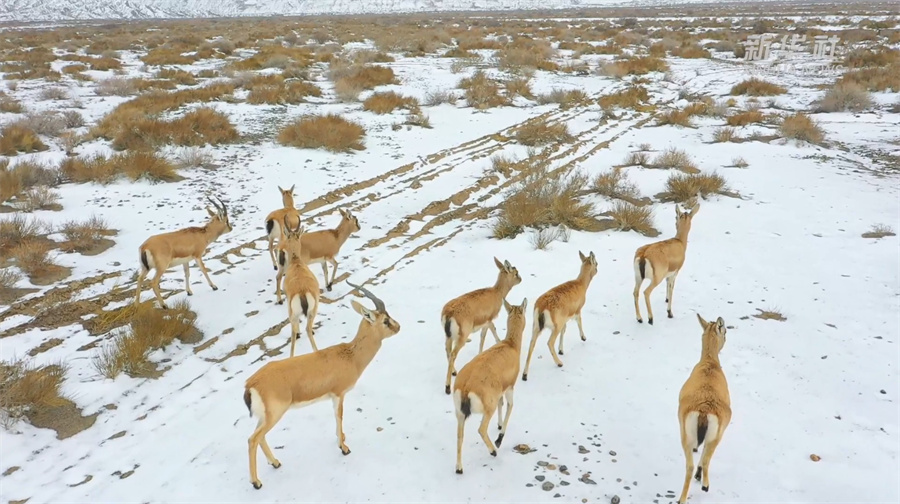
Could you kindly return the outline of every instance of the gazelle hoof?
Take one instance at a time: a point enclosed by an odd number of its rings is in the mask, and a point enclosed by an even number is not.
[[[332,292],[332,286],[333,285],[330,284],[326,285],[326,290],[330,292],[331,290]]]
[[[191,296],[194,294],[191,292],[187,292],[186,290],[186,294],[189,296]]]
[[[667,315],[669,319],[670,317],[670,319],[673,318],[673,314],[670,312],[669,311]]]
[[[449,384],[445,386],[445,394],[449,395],[451,393],[450,389],[450,385]]]
[[[500,433],[497,438],[495,442],[496,447],[500,447],[504,437],[504,433]]]
[[[262,483],[260,482],[252,482],[252,486],[256,489],[258,490],[261,489],[262,485]]]
[[[698,481],[700,481],[702,476],[702,467],[699,467],[699,465],[695,473],[695,479]]]
[[[216,286],[212,286],[212,290],[216,291],[220,289]]]
[[[557,366],[559,367],[563,367],[563,364],[562,363],[558,363]]]
[[[643,320],[640,318],[638,318],[637,321],[639,323],[643,323]]]
[[[523,373],[522,378],[523,381],[527,381],[527,374],[525,373]]]
[[[564,355],[564,353],[562,349],[559,349],[558,354],[560,355]]]
[[[276,272],[278,269],[277,265],[273,265],[273,268]]]
[[[281,462],[276,460],[274,463],[272,463],[273,468],[277,469],[281,467]]]
[[[702,486],[701,489],[702,491],[707,492],[709,491],[709,487],[707,486]]]
[[[349,455],[351,452],[351,450],[347,447],[343,448],[341,448],[341,451],[344,456]]]
[[[648,322],[651,326],[653,324],[653,320],[651,317],[649,320],[648,318]]]
[[[463,469],[461,468],[457,468],[456,470],[456,474],[463,474]]]
[[[495,457],[497,456],[497,452],[498,451],[494,450],[492,451],[491,452],[491,456]]]
[[[452,374],[452,376],[457,376],[457,372],[455,371],[453,371]]]

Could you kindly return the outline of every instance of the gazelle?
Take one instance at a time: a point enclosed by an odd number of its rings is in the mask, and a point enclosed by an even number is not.
[[[213,283],[202,259],[207,247],[221,235],[232,230],[225,204],[217,197],[218,203],[207,197],[216,210],[209,207],[205,208],[210,216],[210,220],[203,227],[188,227],[175,231],[153,235],[139,246],[140,267],[136,289],[135,304],[139,304],[143,281],[151,269],[155,269],[155,274],[151,282],[151,287],[162,309],[168,308],[162,297],[159,286],[160,280],[167,269],[173,266],[183,265],[185,280],[185,288],[187,295],[192,296],[189,277],[189,263],[193,260],[201,271],[212,289],[218,290],[217,286]]]
[[[665,279],[667,293],[666,297],[668,318],[672,318],[672,298],[676,278],[685,261],[685,256],[692,219],[699,209],[699,198],[689,212],[682,212],[676,203],[676,237],[656,242],[642,246],[636,250],[633,263],[635,278],[635,285],[633,294],[637,320],[639,324],[643,322],[640,311],[638,298],[641,285],[645,279],[650,279],[650,284],[644,292],[645,303],[648,313],[648,323],[653,325],[653,315],[650,300],[650,295],[654,288]]]
[[[303,239],[303,253],[304,261],[308,264],[321,263],[327,290],[331,291],[335,280],[338,263],[335,258],[343,245],[351,234],[361,229],[358,219],[349,210],[339,209],[341,219],[336,228],[316,231],[304,234]],[[329,281],[326,261],[332,264],[333,269],[331,280]]]
[[[252,416],[258,417],[258,424],[249,439],[249,462],[251,482],[254,488],[260,489],[262,484],[257,475],[257,451],[260,446],[268,462],[276,469],[282,465],[274,456],[264,437],[279,421],[288,409],[302,407],[315,402],[330,398],[334,406],[338,446],[344,455],[351,454],[342,427],[344,398],[347,392],[353,388],[363,372],[381,348],[383,340],[398,333],[401,327],[387,312],[383,302],[367,290],[347,282],[361,292],[375,304],[375,310],[370,310],[355,300],[351,300],[352,308],[362,316],[354,339],[347,343],[341,343],[316,352],[288,358],[267,363],[246,380],[243,399]]]
[[[720,317],[714,322],[707,322],[698,314],[696,315],[703,330],[701,358],[680,390],[678,414],[681,442],[685,457],[686,471],[683,489],[678,504],[685,504],[691,481],[691,477],[694,467],[693,454],[702,443],[704,446],[695,477],[698,481],[702,481],[702,491],[709,492],[709,467],[710,461],[730,421],[732,413],[727,382],[719,360],[719,355],[726,341],[726,328],[724,320]]]
[[[593,251],[587,256],[579,251],[581,266],[578,277],[552,288],[540,296],[535,302],[534,317],[532,324],[532,336],[522,378],[526,382],[531,359],[537,339],[544,328],[551,327],[551,333],[548,343],[548,347],[551,355],[558,367],[563,365],[555,351],[554,346],[558,335],[559,339],[559,354],[563,355],[563,341],[568,321],[574,317],[577,323],[582,341],[586,341],[582,324],[581,311],[585,303],[587,289],[597,272],[597,262]]]
[[[265,219],[268,244],[268,250],[275,270],[279,270],[274,249],[274,243],[277,238],[280,244],[283,232],[281,223],[287,218],[292,228],[300,224],[300,213],[295,207],[293,196],[295,184],[288,189],[283,189],[279,186],[277,186],[282,196],[283,208],[272,211],[267,215]]]
[[[281,288],[283,282],[285,295],[288,305],[288,316],[291,326],[291,345],[290,356],[294,356],[296,340],[299,336],[299,321],[301,313],[306,317],[306,332],[313,350],[318,351],[314,338],[313,326],[319,305],[320,297],[319,284],[315,276],[301,259],[303,229],[299,223],[294,227],[289,226],[287,215],[283,220],[284,237],[284,250],[279,253],[285,257],[285,264],[276,280],[276,289],[277,303],[282,305]]]
[[[496,342],[500,341],[493,321],[498,315],[503,302],[510,289],[522,281],[518,271],[508,260],[502,263],[494,256],[494,263],[500,271],[494,286],[475,290],[454,298],[445,304],[441,313],[441,321],[446,338],[445,347],[448,363],[445,387],[445,394],[450,394],[451,375],[455,375],[456,371],[454,366],[457,355],[468,339],[471,332],[481,329],[479,353],[483,350],[487,330],[491,330]]]
[[[462,449],[465,422],[472,413],[482,413],[482,420],[478,430],[491,455],[495,456],[507,430],[513,404],[514,387],[518,377],[522,339],[526,323],[525,318],[527,299],[524,299],[520,306],[512,306],[504,299],[503,304],[508,314],[507,323],[507,333],[506,338],[475,357],[460,370],[454,385],[453,399],[458,423],[457,434],[457,451],[456,474],[463,474]],[[491,443],[487,433],[490,421],[496,411],[499,433],[495,445]],[[501,420],[504,397],[507,404],[505,417]]]

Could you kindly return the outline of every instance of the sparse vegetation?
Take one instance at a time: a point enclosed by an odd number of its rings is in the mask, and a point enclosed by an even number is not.
[[[196,314],[191,311],[189,303],[185,300],[178,300],[174,302],[169,301],[169,310],[159,310],[154,307],[152,302],[146,302],[134,307],[130,305],[122,309],[130,316],[129,326],[117,330],[111,343],[101,349],[93,358],[94,367],[102,376],[113,379],[123,372],[132,377],[151,377],[158,373],[157,366],[147,358],[151,350],[164,348],[177,339],[183,342],[196,342],[200,333],[195,325]],[[106,312],[106,316],[120,315]]]
[[[21,102],[12,97],[7,95],[5,92],[0,91],[0,113],[22,113],[25,111],[25,107],[21,103]]]
[[[728,142],[736,142],[741,140],[737,133],[735,129],[731,127],[720,127],[715,130],[713,134],[713,142],[719,143]]]
[[[633,182],[629,181],[627,175],[622,169],[614,169],[598,174],[593,180],[591,189],[596,193],[610,198],[617,199],[634,200],[640,197],[640,193],[637,187]]]
[[[278,142],[285,145],[301,148],[322,148],[335,152],[346,152],[365,149],[364,141],[365,129],[359,124],[332,113],[327,115],[306,115],[290,123],[279,132]]]
[[[731,95],[766,96],[773,96],[787,93],[787,89],[776,84],[754,77],[745,80],[740,83],[733,86],[730,92]]]
[[[68,270],[57,263],[50,255],[52,248],[51,242],[40,240],[28,240],[15,245],[10,251],[10,255],[14,260],[17,267],[28,276],[32,283],[39,285],[46,285],[68,275]]]
[[[880,67],[868,67],[846,72],[836,83],[842,83],[849,82],[858,84],[870,91],[885,91],[892,90],[896,92],[900,91],[900,63],[894,63]]]
[[[40,366],[29,360],[21,359],[15,359],[11,361],[0,362],[0,411],[2,415],[1,421],[6,428],[10,428],[24,418],[64,404],[66,400],[60,391],[68,369],[64,362]]]
[[[144,179],[167,182],[179,180],[173,164],[160,154],[147,151],[136,151],[132,152],[118,153],[108,157],[103,155],[96,155],[85,158],[68,157],[61,162],[59,169],[63,176],[76,183],[93,182],[104,184],[111,183],[123,175],[132,180]]]
[[[667,179],[665,189],[669,200],[680,202],[684,202],[689,200],[699,194],[704,198],[711,194],[717,194],[721,193],[727,189],[727,184],[724,178],[716,172],[710,173],[696,173],[692,174],[678,173],[674,173]]]
[[[623,163],[623,166],[635,166],[650,167],[651,165],[649,155],[645,152],[638,151],[629,153]]]
[[[397,109],[401,109],[409,111],[416,111],[419,107],[419,103],[416,98],[408,96],[404,96],[392,91],[382,92],[373,94],[363,102],[363,110],[370,111],[379,114],[388,114]]]
[[[566,124],[561,122],[551,124],[541,117],[540,119],[527,121],[516,130],[515,137],[516,141],[523,145],[534,147],[548,145],[553,143],[570,142],[574,138],[569,132]]]
[[[649,91],[644,87],[639,85],[637,86],[631,86],[618,92],[602,96],[598,101],[599,105],[604,109],[611,109],[615,107],[624,108],[628,108],[643,111],[649,110],[652,107],[648,105],[649,101]]]
[[[348,64],[339,60],[334,60],[331,64],[329,76],[334,83],[336,94],[346,101],[355,100],[359,93],[365,90],[369,90],[381,85],[394,84],[398,82],[392,68],[378,65],[368,65]]]
[[[650,206],[639,206],[626,201],[616,201],[613,205],[609,212],[616,224],[618,231],[630,231],[632,230],[645,235],[652,236],[658,235],[658,231],[653,226],[652,211]]]
[[[690,157],[685,151],[672,147],[662,152],[653,160],[652,165],[655,168],[670,169],[676,169],[689,174],[694,173],[699,173],[699,169],[694,164]]]
[[[510,104],[510,98],[500,93],[501,89],[498,83],[490,78],[481,70],[477,70],[471,77],[461,79],[458,85],[459,88],[465,90],[465,97],[468,106],[472,107],[479,110],[508,105]]]
[[[627,75],[643,75],[652,72],[666,72],[669,68],[663,59],[651,56],[645,56],[643,57],[630,57],[616,60],[609,63],[602,64],[600,68],[601,73],[608,76],[621,78]]]
[[[29,128],[19,123],[13,123],[2,127],[0,130],[0,155],[9,156],[14,156],[21,152],[24,153],[43,151],[48,149],[47,145],[43,143],[35,132]]]
[[[74,252],[83,253],[91,250],[98,246],[104,238],[110,231],[108,224],[100,217],[94,215],[84,221],[67,221],[61,226],[60,231],[65,237],[67,241],[60,245],[60,249],[66,252]]]
[[[14,214],[12,217],[0,219],[0,258],[8,257],[12,249],[18,245],[39,240],[42,234],[49,227],[45,222],[32,218],[28,218],[22,214]]]
[[[446,90],[442,90],[438,91],[433,91],[426,94],[425,99],[425,106],[437,106],[446,103],[455,103],[458,98],[452,91]]]
[[[873,239],[882,238],[890,236],[896,236],[896,234],[891,226],[884,224],[875,224],[866,232],[862,234],[862,238],[868,238]]]
[[[60,198],[58,194],[47,186],[42,186],[28,188],[23,194],[23,201],[20,207],[21,211],[30,212],[41,210],[61,210],[62,208],[58,203]]]
[[[759,110],[748,110],[746,111],[739,112],[726,117],[726,122],[728,126],[736,127],[740,127],[752,124],[765,122],[765,115]]]
[[[15,287],[16,283],[20,281],[22,277],[17,271],[10,267],[6,267],[1,269],[0,270],[0,293],[5,290],[13,289]]]
[[[528,228],[541,229],[551,226],[565,225],[568,229],[587,230],[595,226],[597,221],[593,214],[593,204],[581,200],[581,196],[588,185],[588,179],[586,175],[576,172],[551,172],[544,163],[528,168],[529,172],[523,180],[509,190],[504,202],[500,205],[500,214],[493,227],[493,237],[498,238],[512,238]]]
[[[784,138],[811,143],[818,145],[823,143],[825,138],[825,132],[811,117],[799,111],[798,113],[785,117],[780,126],[779,131]]]
[[[873,103],[868,91],[860,84],[853,82],[838,82],[826,92],[824,96],[818,104],[817,110],[821,112],[837,112],[848,111],[858,112],[871,107]]]
[[[758,313],[753,315],[753,317],[764,320],[785,321],[788,319],[776,308],[765,309],[765,310],[757,308]]]
[[[749,163],[742,157],[739,156],[732,159],[732,166],[734,167],[741,168],[745,168],[749,166]]]
[[[543,104],[555,103],[559,104],[562,109],[568,109],[575,106],[580,106],[588,104],[590,100],[587,94],[580,89],[572,89],[568,90],[558,89],[553,89],[550,93],[539,95],[537,98],[538,103]]]

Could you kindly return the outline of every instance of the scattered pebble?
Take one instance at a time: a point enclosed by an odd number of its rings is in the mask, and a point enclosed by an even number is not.
[[[571,484],[567,481],[564,480],[560,481],[560,486],[568,486]]]
[[[525,444],[518,444],[512,449],[516,452],[521,454],[525,454],[530,453],[536,451],[536,449],[531,448],[529,445]]]
[[[815,454],[811,454],[810,456],[810,460],[817,462],[821,460],[821,457]]]
[[[543,481],[545,480],[545,476],[543,475],[536,475],[535,478],[538,481]]]
[[[557,468],[558,467],[554,464],[549,464],[545,467],[549,470],[556,470]]]
[[[620,498],[618,495],[614,495],[611,499],[611,504],[619,504],[620,502]]]
[[[589,478],[591,473],[587,473],[583,474],[579,481],[588,484],[596,485],[596,482]]]
[[[542,484],[541,488],[545,491],[549,491],[553,489],[555,485],[552,482],[546,481]]]
[[[378,427],[377,426],[376,431],[379,432],[383,431],[383,428],[382,427]]]
[[[567,472],[568,469],[566,465],[560,465],[559,467],[559,471],[562,472]]]
[[[535,486],[531,483],[528,483],[524,486],[528,487],[532,487]]]
[[[616,456],[617,453],[615,451],[611,450],[609,452],[610,457],[611,456]]]
[[[552,497],[557,498],[561,497],[561,494],[557,493]]]
[[[537,461],[537,465],[542,467],[546,467],[550,464],[546,461],[541,460],[543,461]]]
[[[578,451],[580,454],[584,454],[589,453],[590,450],[586,449],[583,445],[579,445],[578,447]]]
[[[882,394],[886,394],[886,391],[883,389],[881,389],[880,392]]]

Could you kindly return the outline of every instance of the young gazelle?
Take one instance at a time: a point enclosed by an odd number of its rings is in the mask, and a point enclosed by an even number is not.
[[[454,384],[453,399],[458,423],[457,434],[457,453],[456,474],[462,474],[462,448],[465,422],[472,413],[482,413],[482,420],[478,430],[491,455],[496,456],[507,429],[513,403],[514,387],[518,377],[522,339],[526,323],[525,314],[528,299],[524,299],[520,306],[512,306],[504,299],[503,304],[508,314],[507,325],[507,333],[506,338],[475,357],[461,369]],[[496,410],[499,433],[494,446],[488,436],[488,426]],[[507,404],[505,417],[501,419],[504,397]]]
[[[724,320],[720,317],[714,322],[707,322],[697,313],[697,317],[703,329],[701,357],[681,389],[679,395],[678,417],[680,428],[681,441],[686,461],[686,472],[683,489],[678,503],[685,504],[694,467],[693,454],[701,443],[704,447],[695,477],[698,481],[702,480],[702,490],[707,492],[709,488],[709,467],[710,461],[730,421],[732,413],[727,382],[719,361],[719,354],[726,341],[726,328]]]
[[[335,258],[343,245],[351,234],[361,229],[358,219],[349,210],[339,209],[342,218],[336,228],[316,231],[304,234],[302,241],[304,261],[308,264],[321,263],[327,290],[331,291],[335,280],[338,263]],[[333,269],[331,279],[329,282],[326,261],[332,264]]]
[[[676,203],[676,237],[656,242],[642,246],[636,250],[633,263],[635,279],[635,285],[633,294],[637,320],[639,324],[643,322],[639,306],[639,291],[644,279],[650,279],[650,284],[644,292],[645,302],[648,313],[648,323],[653,325],[653,315],[650,303],[650,295],[654,288],[665,279],[667,292],[666,298],[668,317],[672,319],[672,298],[676,278],[685,261],[685,255],[692,219],[699,209],[699,200],[689,212],[682,212]]]
[[[581,266],[580,272],[577,278],[554,287],[539,297],[535,303],[532,336],[522,378],[526,382],[531,359],[537,339],[544,328],[551,327],[551,333],[548,343],[550,354],[559,368],[563,365],[553,347],[559,336],[559,354],[563,355],[563,341],[568,321],[574,317],[577,323],[582,341],[586,341],[582,324],[581,311],[585,303],[587,289],[597,272],[597,262],[593,251],[588,257],[579,251]]]
[[[139,248],[140,266],[136,289],[135,304],[139,304],[143,281],[151,269],[157,271],[151,281],[151,287],[162,309],[167,309],[159,288],[160,279],[167,269],[173,266],[183,265],[185,280],[185,289],[188,296],[192,295],[189,277],[189,263],[193,260],[201,271],[212,289],[219,290],[211,280],[202,258],[208,246],[221,235],[232,230],[225,204],[217,197],[218,203],[207,197],[216,210],[206,207],[211,219],[203,227],[189,227],[174,231],[150,236]]]
[[[288,189],[282,189],[279,185],[278,188],[282,196],[283,208],[272,211],[267,215],[265,219],[268,244],[268,249],[274,268],[278,271],[278,266],[274,249],[274,243],[277,238],[280,244],[284,234],[281,223],[287,218],[291,227],[294,227],[300,223],[300,213],[295,207],[293,196],[295,185],[293,185]]]
[[[306,327],[306,332],[313,350],[318,351],[314,338],[313,326],[319,305],[320,295],[319,284],[315,276],[301,259],[303,230],[299,223],[293,228],[288,225],[287,215],[283,223],[285,232],[284,236],[286,259],[283,282],[285,295],[288,305],[288,313],[291,326],[291,345],[290,356],[294,356],[296,340],[299,336],[299,321],[301,313],[307,318]],[[282,280],[276,279],[276,292],[278,304],[282,304],[281,287]]]
[[[481,339],[479,347],[479,354],[483,349],[487,330],[491,330],[496,342],[500,341],[493,321],[498,315],[506,296],[513,287],[522,281],[517,269],[507,261],[501,263],[495,256],[494,261],[500,271],[494,286],[475,290],[448,301],[444,306],[441,313],[441,321],[446,338],[445,347],[448,363],[445,387],[445,393],[450,395],[451,376],[456,374],[455,361],[458,354],[472,332],[481,329]]]
[[[345,456],[351,452],[346,444],[342,425],[344,398],[346,393],[354,387],[359,378],[381,347],[383,340],[398,333],[401,327],[387,312],[383,302],[367,290],[347,282],[360,291],[375,304],[375,310],[370,310],[355,300],[351,300],[352,308],[363,317],[352,341],[335,345],[316,352],[269,362],[248,378],[245,384],[244,401],[250,412],[251,417],[256,416],[259,423],[249,439],[249,462],[251,482],[254,488],[259,489],[262,485],[257,474],[257,451],[260,446],[268,462],[277,469],[282,465],[274,456],[264,437],[279,421],[288,409],[301,407],[330,397],[334,406],[338,447]]]

